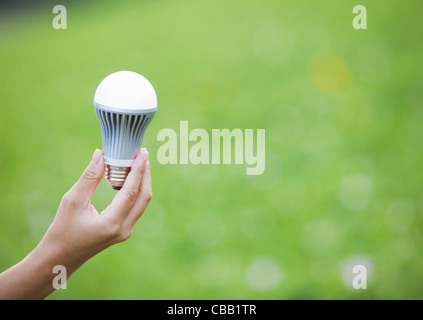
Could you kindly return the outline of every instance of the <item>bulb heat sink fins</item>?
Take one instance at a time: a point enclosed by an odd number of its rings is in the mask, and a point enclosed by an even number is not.
[[[108,111],[96,106],[95,110],[99,120],[102,132],[102,138],[104,158],[106,165],[106,179],[111,184],[114,189],[120,189],[125,181],[127,175],[130,171],[133,160],[138,154],[143,140],[144,134],[149,124],[154,116],[155,112],[140,114],[118,112],[112,111]]]

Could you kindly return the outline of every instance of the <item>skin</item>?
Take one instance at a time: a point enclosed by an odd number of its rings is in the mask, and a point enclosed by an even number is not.
[[[65,267],[68,278],[86,261],[109,246],[126,240],[131,236],[135,223],[145,211],[152,197],[150,166],[148,160],[148,153],[146,149],[142,149],[135,160],[122,189],[118,192],[110,205],[99,214],[91,203],[91,198],[99,183],[103,179],[105,169],[102,151],[97,149],[94,153],[91,162],[74,186],[63,196],[54,220],[38,245],[32,252],[16,265],[0,274],[0,299],[43,299],[55,290],[53,286],[53,278],[58,275],[52,272],[55,265],[61,265]]]

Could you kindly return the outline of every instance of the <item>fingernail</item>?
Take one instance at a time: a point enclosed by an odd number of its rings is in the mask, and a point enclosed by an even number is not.
[[[94,152],[93,156],[92,157],[92,162],[97,165],[100,162],[102,154],[102,151],[98,149],[97,148]]]
[[[147,149],[146,148],[142,148],[141,151],[141,152],[145,154],[144,158],[145,156],[148,160],[149,153]]]

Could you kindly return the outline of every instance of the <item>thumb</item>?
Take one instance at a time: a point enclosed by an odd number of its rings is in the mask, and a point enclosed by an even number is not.
[[[79,179],[71,189],[70,192],[73,198],[79,200],[84,205],[89,203],[94,192],[101,180],[104,174],[104,168],[103,153],[100,149],[96,149],[93,155],[90,163],[87,167],[82,175]]]

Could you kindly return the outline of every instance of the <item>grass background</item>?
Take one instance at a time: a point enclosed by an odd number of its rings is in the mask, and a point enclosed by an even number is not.
[[[39,241],[51,222],[63,194],[72,186],[88,163],[95,148],[101,148],[100,127],[92,105],[95,88],[106,75],[119,70],[131,70],[143,74],[156,88],[159,108],[142,144],[150,150],[154,199],[127,242],[112,247],[94,257],[72,276],[65,290],[57,290],[48,299],[359,299],[422,298],[423,154],[422,65],[423,45],[422,4],[418,1],[360,1],[367,9],[367,30],[355,30],[352,26],[354,1],[221,1],[159,1],[61,1],[67,8],[67,30],[55,30],[52,26],[54,1],[48,1],[0,10],[0,270],[6,269],[26,256]],[[158,148],[157,133],[164,128],[171,128],[178,132],[180,120],[188,120],[190,128],[266,129],[266,170],[262,176],[246,176],[244,165],[160,165],[155,157]],[[352,265],[363,263],[368,271],[367,291],[351,289]],[[92,200],[100,212],[110,203],[115,193],[103,180]]]

